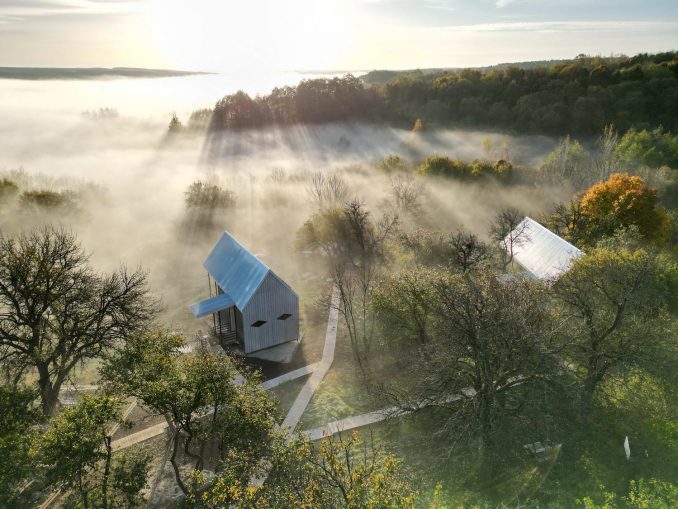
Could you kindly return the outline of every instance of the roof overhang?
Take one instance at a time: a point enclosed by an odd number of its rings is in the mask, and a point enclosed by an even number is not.
[[[195,317],[200,318],[234,306],[235,304],[232,298],[226,292],[191,305],[190,307]]]

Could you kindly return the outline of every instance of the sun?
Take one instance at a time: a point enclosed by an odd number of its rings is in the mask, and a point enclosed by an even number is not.
[[[338,1],[289,0],[285,1],[260,0],[240,1],[193,0],[189,2],[182,0],[150,0],[146,14],[146,24],[151,43],[156,54],[167,63],[182,68],[221,71],[293,70],[331,69],[339,63],[350,49],[351,41],[347,12]]]

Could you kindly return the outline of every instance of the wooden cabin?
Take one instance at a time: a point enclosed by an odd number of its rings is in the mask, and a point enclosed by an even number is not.
[[[196,318],[212,315],[215,335],[219,338],[222,346],[234,342],[239,343],[245,353],[251,353],[299,338],[299,300],[297,294],[276,274],[265,264],[234,238],[230,233],[225,231],[204,262],[210,282],[210,298],[192,305],[191,309]]]

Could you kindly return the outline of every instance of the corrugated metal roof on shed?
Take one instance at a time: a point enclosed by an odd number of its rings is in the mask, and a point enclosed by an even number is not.
[[[232,236],[228,232],[224,232],[204,262],[204,267],[215,280],[221,289],[228,293],[239,310],[244,309],[270,270],[266,265],[243,246]]]
[[[580,250],[529,217],[525,218],[514,231],[519,231],[524,228],[522,239],[514,249],[514,259],[518,263],[535,277],[542,280],[552,279],[569,269],[574,260],[584,253]]]

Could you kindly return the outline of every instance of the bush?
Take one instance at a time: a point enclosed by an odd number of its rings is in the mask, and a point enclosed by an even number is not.
[[[408,167],[401,157],[396,155],[390,155],[382,160],[377,164],[377,168],[383,171],[388,172],[407,171]]]
[[[7,201],[15,197],[19,192],[19,188],[17,184],[13,181],[6,178],[0,179],[0,203]]]
[[[187,208],[218,209],[223,209],[235,207],[236,202],[235,195],[232,191],[224,189],[215,184],[204,183],[199,180],[190,185],[188,189],[185,193],[185,201]]]
[[[68,191],[62,192],[57,192],[45,190],[37,190],[35,191],[26,191],[21,194],[20,202],[23,207],[31,207],[45,209],[70,208],[75,207],[75,199],[73,193]]]
[[[424,175],[441,176],[456,178],[468,178],[471,174],[471,166],[466,162],[459,160],[453,160],[448,157],[435,155],[427,157],[425,160],[418,168],[418,172]]]
[[[513,171],[513,167],[511,163],[504,160],[500,160],[493,162],[486,160],[475,160],[471,162],[456,160],[443,156],[430,156],[419,166],[418,170],[419,174],[428,175],[442,176],[459,179],[474,179],[489,176],[497,178],[506,179],[511,178]]]

